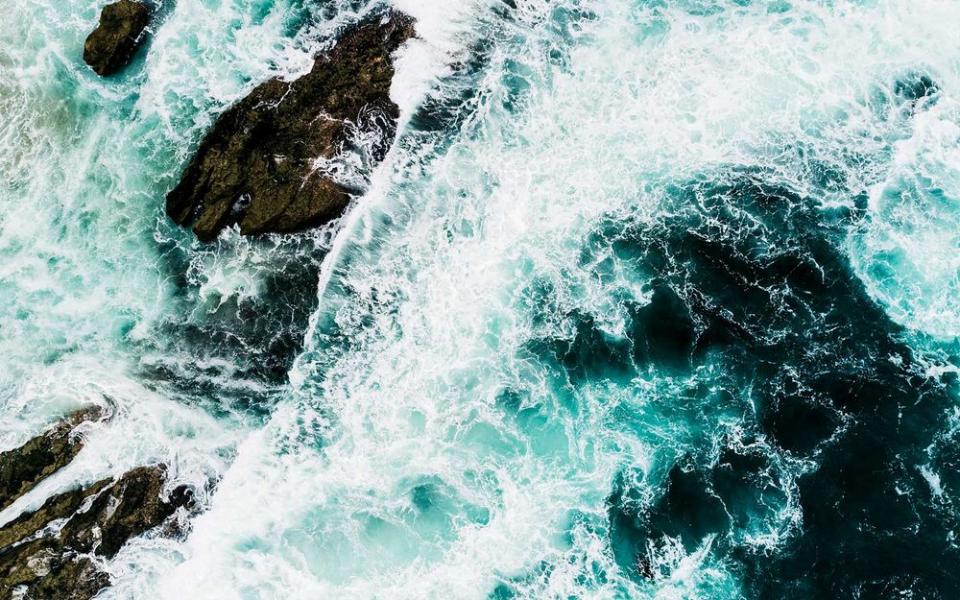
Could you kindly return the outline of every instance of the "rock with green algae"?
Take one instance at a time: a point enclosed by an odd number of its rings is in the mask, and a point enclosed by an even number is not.
[[[175,188],[167,195],[166,206],[169,216],[180,225],[191,225],[200,240],[213,240],[223,228],[237,224],[242,234],[291,232],[321,225],[341,216],[350,201],[349,190],[316,171],[315,160],[333,158],[348,137],[350,124],[359,123],[366,114],[380,119],[382,134],[378,161],[394,137],[398,108],[388,97],[394,70],[391,55],[414,34],[414,21],[406,15],[392,12],[364,21],[345,33],[331,50],[317,58],[311,72],[291,82],[275,78],[258,86],[247,96],[223,113],[209,132]]]
[[[165,497],[164,493],[167,476],[166,467],[159,465],[133,469],[116,480],[108,479],[52,497],[34,512],[22,515],[0,529],[0,600],[11,600],[15,598],[86,600],[93,597],[110,584],[110,578],[97,567],[97,559],[113,557],[127,541],[161,525],[179,508],[192,506],[192,495],[185,486],[178,487]]]
[[[128,63],[144,40],[143,33],[150,21],[150,9],[146,4],[132,0],[120,0],[104,7],[101,13],[99,23],[85,41],[83,59],[98,75],[107,76],[116,73]]]
[[[80,424],[101,419],[103,414],[97,406],[78,411],[40,435],[18,448],[0,453],[0,510],[4,509],[20,496],[28,492],[42,480],[69,463],[83,447],[83,438],[76,430]]]

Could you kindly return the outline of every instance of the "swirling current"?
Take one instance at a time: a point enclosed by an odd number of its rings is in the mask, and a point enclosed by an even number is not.
[[[113,582],[98,598],[476,598],[945,598],[960,596],[960,410],[957,372],[960,359],[960,3],[936,0],[157,0],[146,48],[120,76],[103,80],[85,66],[80,51],[103,3],[91,0],[0,0],[0,448],[14,448],[81,404],[108,406],[114,417],[91,432],[78,458],[1,513],[3,523],[61,491],[149,463],[169,464],[171,483],[190,485],[199,508],[179,536],[138,536],[102,565]],[[401,107],[396,142],[381,165],[340,164],[359,190],[346,216],[328,226],[303,233],[244,237],[234,228],[207,245],[166,218],[162,202],[217,115],[270,76],[297,77],[348,26],[391,7],[417,20],[417,36],[398,51],[391,97]]]

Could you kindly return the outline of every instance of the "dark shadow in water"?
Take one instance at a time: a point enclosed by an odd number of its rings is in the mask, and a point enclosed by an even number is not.
[[[163,250],[161,264],[177,288],[173,301],[178,307],[156,325],[148,341],[142,344],[141,372],[147,384],[172,392],[174,396],[203,407],[215,414],[238,411],[253,416],[266,416],[286,388],[288,372],[302,348],[304,333],[317,302],[317,288],[323,251],[313,248],[313,241],[306,237],[293,238],[270,254],[271,266],[263,280],[258,294],[241,300],[235,297],[200,299],[198,283],[187,280],[189,250],[172,243]],[[253,240],[254,244],[271,242]]]
[[[639,580],[653,577],[647,548],[667,536],[679,538],[689,552],[717,533],[711,551],[735,566],[751,598],[887,597],[913,590],[914,597],[951,597],[960,591],[959,553],[952,541],[955,518],[939,504],[920,468],[931,461],[931,447],[948,428],[957,385],[950,377],[937,381],[919,376],[922,369],[902,339],[904,332],[870,299],[835,242],[842,237],[842,221],[829,222],[812,202],[787,190],[765,184],[752,174],[740,174],[732,184],[697,182],[671,190],[675,209],[657,223],[604,222],[589,247],[610,246],[622,263],[661,282],[650,304],[632,312],[635,322],[630,338],[638,364],[648,356],[665,374],[713,360],[725,375],[716,383],[745,398],[742,420],[753,442],[702,440],[698,450],[684,457],[664,474],[658,498],[645,503],[621,479],[610,498],[611,541],[619,563]],[[795,479],[802,519],[800,530],[770,554],[737,541],[739,531],[770,506],[785,506],[782,477],[791,475],[779,465],[797,457],[813,461],[815,468]],[[608,355],[602,352],[565,368],[576,370]],[[960,491],[957,477],[950,478],[946,496]],[[956,465],[955,456],[943,465]]]

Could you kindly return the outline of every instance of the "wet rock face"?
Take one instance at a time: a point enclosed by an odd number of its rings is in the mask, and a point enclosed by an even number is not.
[[[180,507],[193,507],[191,491],[182,486],[165,495],[167,471],[163,465],[135,468],[118,479],[107,479],[51,497],[38,510],[20,515],[0,528],[0,600],[19,598],[71,600],[87,600],[110,584],[109,577],[98,568],[94,560],[96,556],[109,558],[115,555],[128,540],[162,524]],[[84,423],[105,418],[100,408],[92,407],[77,412],[20,447],[0,454],[0,509],[5,508],[75,458],[81,449],[83,441],[76,428]]]
[[[98,26],[87,38],[84,47],[84,60],[97,73],[102,76],[107,76],[117,72],[129,62],[143,40],[143,32],[149,22],[150,10],[145,4],[132,0],[121,0],[103,7]]]
[[[258,86],[245,98],[222,114],[204,140],[176,187],[167,196],[167,213],[180,225],[191,225],[202,241],[213,240],[223,228],[238,223],[242,234],[295,231],[321,225],[340,216],[350,201],[347,188],[316,172],[315,159],[333,158],[347,138],[349,123],[379,121],[384,138],[378,161],[391,143],[399,108],[389,100],[389,90],[394,71],[390,55],[415,34],[413,19],[395,12],[365,21],[342,36],[330,52],[317,58],[311,72],[290,83],[274,78]]]
[[[17,597],[85,600],[94,596],[110,583],[108,576],[97,568],[90,555],[109,558],[115,555],[128,540],[162,524],[180,507],[190,507],[193,497],[185,487],[176,488],[166,499],[163,494],[167,470],[162,466],[149,466],[129,471],[117,480],[108,479],[51,498],[35,512],[23,515],[0,529],[0,600]]]
[[[102,415],[98,408],[90,408],[75,413],[65,420],[18,448],[0,453],[0,510],[4,509],[20,496],[28,492],[38,483],[70,462],[82,448],[82,439],[76,434],[75,429],[80,423],[99,419]]]

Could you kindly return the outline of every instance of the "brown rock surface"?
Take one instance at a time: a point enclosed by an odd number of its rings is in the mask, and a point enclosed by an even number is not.
[[[70,462],[82,448],[83,440],[75,434],[75,427],[81,423],[101,418],[102,414],[99,408],[93,407],[76,412],[65,420],[18,448],[0,453],[0,510],[8,506],[19,497],[28,492],[40,482]]]
[[[92,67],[95,72],[102,76],[110,75],[118,71],[127,64],[143,40],[143,32],[149,23],[150,11],[145,4],[132,0],[120,0],[103,7],[98,25],[85,41],[83,57],[86,63]]]
[[[181,506],[191,506],[191,493],[182,486],[173,491],[168,498],[162,498],[166,478],[166,467],[161,466],[135,468],[116,480],[108,479],[52,497],[34,512],[20,516],[0,529],[0,600],[16,598],[85,600],[91,598],[110,583],[109,577],[98,569],[94,557],[110,558],[116,554],[126,541],[162,524]]]
[[[334,157],[347,136],[347,122],[357,123],[366,114],[379,114],[388,125],[384,147],[391,143],[399,108],[388,98],[394,71],[390,55],[415,34],[413,19],[394,12],[364,21],[343,35],[332,50],[317,58],[311,72],[292,82],[270,79],[222,114],[204,139],[177,186],[167,195],[167,213],[180,225],[192,225],[200,240],[213,240],[223,228],[238,223],[242,234],[295,231],[323,224],[340,216],[350,201],[347,189],[314,171],[314,159]]]

